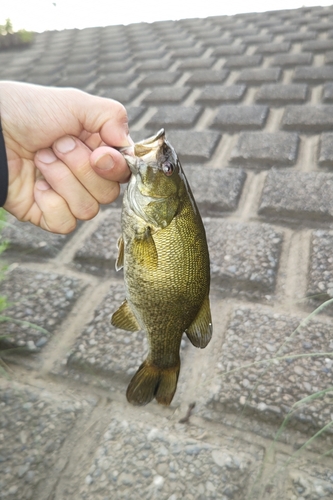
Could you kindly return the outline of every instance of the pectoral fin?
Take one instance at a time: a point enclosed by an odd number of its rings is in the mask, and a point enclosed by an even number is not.
[[[118,256],[115,265],[116,271],[118,271],[121,269],[122,269],[124,262],[124,242],[122,236],[120,236],[117,243],[118,249]]]
[[[206,347],[210,340],[212,335],[212,323],[210,307],[209,299],[208,294],[202,305],[200,310],[195,319],[192,323],[189,328],[185,331],[189,339],[194,346],[202,348]]]
[[[135,239],[133,243],[133,255],[137,262],[144,267],[155,269],[157,268],[158,260],[157,249],[149,228],[147,228],[143,236]]]
[[[129,306],[127,301],[125,300],[116,312],[112,315],[111,320],[112,325],[121,329],[129,331],[136,331],[140,330],[140,326],[137,321],[132,311]]]

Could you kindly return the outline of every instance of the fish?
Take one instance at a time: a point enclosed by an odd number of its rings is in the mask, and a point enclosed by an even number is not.
[[[121,221],[121,235],[118,241],[118,255],[115,266],[117,271],[124,269],[125,300],[111,318],[111,325],[129,331],[144,330],[147,336],[149,348],[148,356],[131,379],[126,394],[128,402],[135,405],[146,405],[154,399],[160,404],[169,406],[176,391],[180,368],[180,345],[184,332],[195,347],[205,348],[212,338],[212,322],[209,297],[210,281],[210,262],[205,229],[191,190],[176,152],[166,137],[165,130],[161,129],[156,135],[120,150],[130,169],[131,176],[123,197]]]

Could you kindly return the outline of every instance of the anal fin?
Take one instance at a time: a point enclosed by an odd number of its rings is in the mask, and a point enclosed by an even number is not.
[[[207,295],[203,302],[201,307],[195,319],[189,327],[185,331],[188,337],[192,344],[196,347],[202,348],[206,347],[211,339],[212,335],[212,324],[211,313],[210,309],[209,296]]]
[[[118,249],[118,256],[115,265],[116,271],[118,271],[121,269],[122,269],[124,262],[124,242],[122,236],[120,236],[117,243]]]
[[[111,324],[114,326],[127,331],[136,331],[140,330],[140,326],[137,321],[133,313],[128,304],[127,300],[125,300],[116,312],[112,314],[111,320]]]

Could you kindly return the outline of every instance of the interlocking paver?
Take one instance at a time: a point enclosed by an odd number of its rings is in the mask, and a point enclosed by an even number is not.
[[[202,91],[200,95],[196,100],[196,102],[208,105],[212,105],[217,104],[223,102],[237,102],[241,100],[244,96],[246,91],[246,85],[233,85],[227,86],[211,85],[207,85]]]
[[[280,79],[281,75],[281,68],[268,68],[252,69],[242,70],[240,75],[237,81],[255,85],[260,84],[266,82],[276,82]]]
[[[159,85],[164,86],[168,84],[173,84],[181,77],[181,72],[174,71],[174,72],[157,71],[148,75],[141,80],[138,85],[141,87],[153,87]]]
[[[302,50],[307,51],[322,52],[328,50],[332,50],[333,48],[333,40],[324,39],[322,40],[314,40],[302,43]]]
[[[48,391],[24,386],[13,381],[5,381],[0,388],[0,425],[1,429],[0,438],[1,457],[0,476],[0,499],[11,499],[30,500],[44,493],[50,494],[59,479],[61,468],[59,461],[62,448],[83,411],[91,412],[91,404],[85,399],[81,401],[66,397],[54,397]]]
[[[256,49],[256,53],[259,54],[267,54],[282,53],[287,52],[290,50],[291,44],[288,42],[282,42],[278,43],[270,43],[261,45]]]
[[[286,107],[283,117],[282,123],[282,127],[287,130],[297,130],[314,133],[327,130],[331,130],[333,126],[333,105],[320,105],[314,106],[310,105],[302,106],[293,106],[291,105]]]
[[[183,61],[179,64],[179,69],[184,70],[190,69],[207,68],[211,68],[214,63],[217,62],[215,58],[210,57],[208,58],[189,58]]]
[[[277,54],[273,59],[271,65],[273,66],[292,67],[302,65],[308,65],[312,63],[313,59],[313,54],[309,52],[309,53],[303,52],[305,53]]]
[[[159,128],[164,126],[168,129],[175,128],[190,128],[195,124],[203,110],[201,106],[194,106],[190,107],[180,106],[172,106],[163,106],[159,107],[155,114],[152,116],[148,122],[148,127]]]
[[[215,84],[222,83],[226,79],[229,74],[229,70],[225,70],[194,70],[190,78],[186,81],[186,85],[193,85],[197,86],[209,84]]]
[[[158,87],[152,90],[143,100],[144,103],[151,104],[171,103],[173,104],[177,102],[180,103],[188,96],[191,91],[190,87]]]
[[[56,326],[65,319],[84,288],[84,283],[80,279],[49,272],[36,272],[26,269],[22,266],[18,266],[10,272],[0,286],[1,295],[7,298],[9,306],[4,312],[8,320],[0,323],[0,336],[7,336],[2,338],[2,344],[7,347],[19,348],[23,351],[29,353],[35,352],[47,343]]]
[[[197,163],[209,160],[212,156],[221,137],[220,133],[213,131],[193,131],[171,130],[166,135],[175,148],[182,161]]]
[[[246,177],[246,173],[240,169],[239,170],[229,169],[222,169],[203,167],[194,167],[186,169],[186,175],[199,208],[201,214],[217,215],[221,212],[236,210],[238,203]]]
[[[262,105],[244,106],[236,105],[225,105],[220,107],[212,123],[211,127],[230,131],[246,129],[259,129],[264,127],[269,111],[269,107]]]
[[[303,429],[319,428],[327,424],[331,419],[332,402],[329,395],[320,397],[298,407],[293,406],[302,399],[316,392],[327,389],[332,376],[333,358],[326,353],[332,351],[331,329],[329,325],[318,321],[301,322],[302,318],[287,315],[259,307],[252,309],[245,307],[235,309],[227,329],[227,333],[219,354],[214,376],[207,400],[208,405],[213,407],[217,404],[234,411],[254,414],[257,419],[281,422],[292,409],[289,422]],[[274,359],[282,357],[285,359],[274,362]]]
[[[319,229],[312,232],[311,241],[311,253],[309,265],[309,269],[307,295],[313,298],[315,302],[323,302],[333,297],[333,264],[331,256],[331,251],[333,240],[333,234],[332,230],[325,230]],[[326,312],[332,312],[333,310],[332,306],[327,307]]]
[[[329,66],[320,66],[322,67],[308,66],[309,67],[303,66],[305,67],[299,67],[295,68],[294,77],[293,76],[294,81],[306,81],[310,83],[316,84],[322,82],[333,79],[333,67]]]
[[[280,232],[276,231],[271,225],[230,222],[217,218],[205,219],[205,223],[210,253],[211,267],[211,274],[214,284],[228,294],[232,294],[233,290],[246,292],[255,296],[257,292],[262,293],[272,292],[274,290],[283,236]]]
[[[333,220],[333,174],[320,173],[316,172],[295,172],[288,169],[278,170],[273,169],[268,173],[263,190],[259,210],[259,214],[267,215],[276,217],[301,218],[308,221],[315,220]]]
[[[259,66],[262,62],[262,56],[260,55],[251,55],[253,56],[245,55],[237,55],[239,56],[228,57],[223,67],[234,68],[252,67]]]
[[[299,138],[297,134],[281,132],[271,133],[242,132],[239,137],[238,141],[231,154],[231,160],[234,162],[256,167],[269,167],[277,165],[293,165],[296,161],[298,152]]]
[[[100,78],[102,79],[97,81],[97,87],[101,87],[105,88],[108,87],[113,87],[126,86],[130,84],[136,77],[137,76],[133,73],[110,73]]]
[[[215,49],[214,50],[212,54],[214,56],[223,56],[232,55],[243,54],[246,48],[246,45],[229,45],[223,46],[224,45],[220,46]]]
[[[308,93],[308,86],[305,84],[267,84],[260,87],[255,96],[256,101],[279,106],[292,102],[303,102],[307,99]]]
[[[162,500],[186,499],[213,499],[222,500],[232,498],[244,500],[262,461],[262,451],[258,448],[246,446],[246,450],[240,448],[236,450],[230,447],[227,442],[220,445],[208,443],[197,439],[198,434],[193,434],[182,425],[171,426],[164,418],[162,431],[159,427],[153,427],[144,421],[138,423],[126,420],[121,413],[117,411],[102,437],[87,473],[84,484],[80,487],[80,498],[87,500],[91,498],[98,500],[105,500],[104,492],[108,491],[113,498],[134,500],[138,493],[138,484],[140,484],[140,494],[145,498],[158,498]],[[118,465],[123,464],[123,471]]]

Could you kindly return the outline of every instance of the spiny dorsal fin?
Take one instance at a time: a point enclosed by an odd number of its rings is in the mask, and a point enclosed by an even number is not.
[[[117,243],[118,249],[118,256],[115,265],[116,271],[118,271],[121,269],[122,269],[124,262],[124,242],[122,236],[120,236]]]
[[[210,340],[212,336],[212,323],[210,307],[209,299],[208,294],[203,302],[199,312],[189,328],[185,331],[189,339],[194,346],[202,348],[206,347]]]
[[[112,315],[111,320],[111,324],[114,326],[127,331],[136,331],[140,330],[140,326],[137,321],[127,301],[125,300],[116,312]]]

